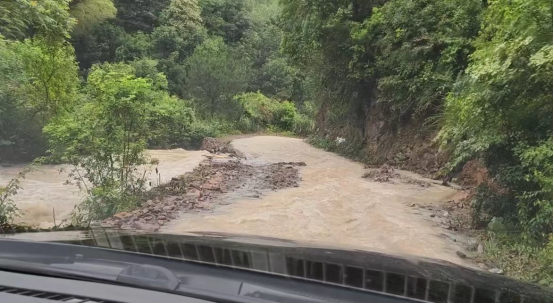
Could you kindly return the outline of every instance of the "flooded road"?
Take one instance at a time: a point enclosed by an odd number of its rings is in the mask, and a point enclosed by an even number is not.
[[[51,228],[54,224],[54,216],[58,225],[65,219],[69,218],[74,209],[75,205],[80,203],[84,198],[84,194],[76,186],[63,184],[68,180],[68,171],[72,168],[62,165],[43,165],[27,175],[22,181],[22,188],[13,199],[16,204],[24,213],[21,217],[16,219],[15,223],[22,223],[43,228]],[[155,184],[159,181],[163,182],[186,172],[191,171],[210,153],[203,151],[187,151],[180,149],[173,150],[148,150],[150,156],[159,160],[158,169],[160,176],[156,176],[152,171],[148,179]],[[22,169],[24,165],[17,165],[10,167],[0,167],[0,186],[5,186]],[[64,168],[65,172],[60,173],[60,169]]]
[[[304,161],[308,166],[300,168],[301,181],[299,187],[266,193],[259,198],[239,198],[229,194],[231,201],[209,213],[188,213],[162,227],[160,232],[171,233],[180,233],[198,231],[217,231],[258,235],[297,240],[407,255],[412,255],[442,259],[460,264],[467,263],[456,255],[459,245],[441,236],[442,229],[407,205],[412,203],[425,205],[442,202],[457,193],[453,189],[434,184],[427,188],[409,184],[395,184],[374,182],[361,178],[365,171],[362,164],[350,161],[335,154],[311,147],[300,139],[266,136],[233,140],[232,145],[247,157],[247,162],[256,163]],[[420,178],[413,173],[398,171],[403,175]]]
[[[198,231],[210,231],[268,236],[335,246],[441,259],[469,266],[466,261],[457,256],[456,251],[461,249],[459,244],[444,236],[446,230],[438,227],[429,216],[416,208],[409,208],[411,204],[431,205],[446,201],[458,192],[454,189],[438,185],[435,181],[427,180],[431,185],[427,187],[406,183],[379,183],[361,177],[366,171],[362,164],[350,161],[335,154],[311,147],[300,139],[268,136],[235,139],[231,145],[245,155],[247,164],[265,164],[277,162],[305,162],[307,166],[299,168],[301,180],[298,187],[263,192],[259,197],[247,196],[239,191],[224,193],[219,205],[211,211],[184,213],[178,218],[166,224],[160,229],[161,233],[182,233]],[[18,206],[27,212],[17,221],[44,227],[53,226],[53,211],[57,221],[69,217],[75,204],[79,203],[82,199],[76,186],[63,186],[66,175],[57,173],[61,166],[42,166],[39,171],[31,172],[23,183],[24,189],[14,199]],[[162,182],[194,169],[210,153],[201,151],[167,150],[163,151],[150,151],[151,155],[160,160],[159,169]],[[0,168],[0,185],[6,184],[18,171],[20,167]],[[404,176],[424,180],[421,176],[409,172],[395,171]]]

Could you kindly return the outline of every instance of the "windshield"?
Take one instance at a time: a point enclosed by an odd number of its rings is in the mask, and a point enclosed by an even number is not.
[[[366,1],[306,0],[21,0],[0,2],[0,227],[5,234],[41,230],[104,228],[162,235],[221,233],[262,237],[241,241],[261,245],[279,240],[310,244],[318,248],[337,248],[389,254],[416,262],[421,258],[445,261],[454,265],[552,289],[552,143],[552,1],[540,0],[411,0]],[[37,234],[33,240],[60,241],[59,237]],[[62,237],[65,241],[79,236],[69,233]]]

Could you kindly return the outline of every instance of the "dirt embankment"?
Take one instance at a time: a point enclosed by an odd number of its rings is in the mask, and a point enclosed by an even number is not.
[[[172,179],[167,183],[154,188],[149,194],[152,198],[143,204],[142,208],[129,212],[122,212],[102,221],[100,225],[104,227],[115,227],[125,229],[134,229],[152,231],[156,231],[165,224],[175,219],[182,213],[209,210],[219,203],[219,199],[222,194],[230,192],[243,192],[242,196],[260,197],[264,190],[276,190],[291,187],[298,187],[299,176],[297,167],[307,165],[301,162],[280,162],[271,164],[259,165],[245,164],[240,153],[231,147],[228,143],[220,139],[206,138],[201,148],[216,155],[210,156],[191,172]]]

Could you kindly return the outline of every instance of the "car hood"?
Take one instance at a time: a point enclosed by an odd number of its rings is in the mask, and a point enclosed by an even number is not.
[[[435,302],[453,301],[458,302],[551,302],[553,293],[538,286],[517,281],[503,276],[464,267],[446,261],[357,250],[337,246],[300,242],[269,237],[213,232],[199,232],[177,235],[154,233],[142,233],[134,231],[109,229],[91,229],[75,231],[60,231],[14,234],[6,237],[28,240],[52,242],[103,248],[189,261],[243,269],[340,285],[352,288],[361,288]]]

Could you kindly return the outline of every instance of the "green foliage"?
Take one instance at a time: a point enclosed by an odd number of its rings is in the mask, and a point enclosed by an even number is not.
[[[75,19],[70,18],[68,7],[70,0],[43,0],[39,1],[31,0],[0,0],[0,34],[9,39],[21,39],[32,36],[40,36],[49,41],[54,41],[59,42],[69,37],[72,28],[75,23]]]
[[[145,186],[144,176],[138,172],[138,166],[150,164],[144,153],[149,141],[159,143],[176,134],[191,116],[186,114],[169,119],[180,108],[177,100],[168,96],[166,92],[157,90],[152,79],[135,77],[133,66],[121,64],[106,64],[94,67],[88,77],[86,92],[88,101],[77,107],[72,114],[60,117],[44,128],[48,136],[53,155],[57,156],[64,162],[74,165],[75,169],[72,173],[78,185],[87,188],[88,198],[80,207],[78,221],[86,223],[94,219],[99,219],[121,211],[136,207],[138,200]]]
[[[150,56],[151,52],[151,40],[150,36],[141,32],[138,32],[134,34],[128,34],[124,36],[121,41],[121,46],[118,47],[116,51],[116,62],[126,62]]]
[[[193,129],[192,125],[195,120],[192,108],[186,102],[175,97],[165,96],[156,102],[158,103],[148,118],[150,126],[149,129],[151,133],[149,137],[148,146],[152,148],[173,148],[180,147],[189,148],[188,145],[197,135],[193,133],[199,129]]]
[[[22,84],[19,90],[20,97],[26,99],[26,104],[33,109],[33,115],[45,120],[57,115],[71,107],[77,97],[76,92],[79,81],[77,74],[78,69],[74,57],[73,50],[70,45],[66,43],[54,45],[49,44],[45,39],[34,38],[26,40],[22,42],[13,42],[9,44],[14,50],[22,64],[23,70],[29,82]]]
[[[280,101],[269,98],[258,92],[259,93],[245,93],[234,97],[234,99],[242,108],[243,112],[239,119],[238,126],[242,132],[257,132],[269,129],[280,131],[294,131],[296,126],[300,130],[308,128],[306,118],[299,114],[294,104],[288,101]]]
[[[439,139],[444,147],[451,150],[453,155],[452,166],[474,157],[483,157],[492,176],[506,199],[497,201],[498,207],[482,210],[494,216],[500,216],[511,219],[525,228],[526,234],[532,236],[552,234],[552,49],[552,7],[549,1],[534,0],[530,1],[492,1],[485,15],[484,26],[480,36],[475,43],[476,50],[471,56],[471,61],[465,76],[461,78],[447,100],[443,126]],[[482,199],[498,196],[491,190]]]
[[[194,100],[196,108],[203,117],[216,117],[232,119],[238,117],[238,108],[232,97],[238,93],[243,92],[247,85],[249,76],[249,67],[246,62],[234,54],[221,38],[211,38],[196,48],[194,52],[186,61],[187,71],[186,88],[189,96]]]
[[[21,188],[21,182],[25,177],[26,174],[34,170],[34,165],[31,164],[22,169],[14,178],[10,180],[8,184],[4,187],[0,187],[0,225],[7,224],[12,224],[13,220],[17,217],[21,215],[22,211],[16,205],[11,198],[16,195]]]
[[[197,27],[201,25],[202,21],[200,8],[197,0],[171,0],[168,8],[162,12],[162,22],[167,25],[171,25],[182,31],[186,31],[187,29]]]
[[[99,24],[108,19],[115,17],[117,11],[112,1],[113,0],[73,0],[71,3],[70,10],[71,16],[78,21],[73,30],[77,33],[81,33],[88,32],[94,25]]]
[[[473,49],[471,43],[478,32],[480,24],[481,0],[460,0],[432,1],[422,0],[412,1],[392,0],[380,7],[374,8],[372,16],[364,21],[361,25],[353,27],[352,34],[355,51],[350,65],[354,77],[363,79],[373,77],[378,79],[377,86],[379,91],[378,102],[385,104],[392,114],[389,119],[400,118],[410,118],[412,114],[418,117],[425,117],[434,112],[441,106],[459,72],[464,70],[467,64],[467,58]]]
[[[551,289],[552,285],[553,252],[552,235],[547,236],[546,241],[540,243],[532,242],[521,237],[520,235],[507,231],[508,227],[503,227],[492,231],[491,229],[485,236],[484,248],[485,258],[490,263],[504,270],[506,274],[517,279],[540,284]]]
[[[117,15],[115,20],[116,24],[122,27],[126,32],[131,33],[139,31],[146,33],[150,33],[161,24],[160,18],[162,11],[169,6],[170,0],[114,0],[114,3],[117,10]]]
[[[125,37],[125,33],[123,29],[109,21],[106,21],[92,26],[86,33],[74,33],[72,37],[72,44],[75,49],[76,58],[79,64],[80,69],[85,70],[89,69],[94,63],[110,62],[114,62],[116,58],[116,50],[123,44]]]
[[[249,14],[249,9],[246,0],[201,0],[200,5],[202,9],[202,17],[204,24],[210,35],[222,37],[227,44],[234,44],[241,40],[244,34],[251,26],[251,22]]]
[[[77,76],[77,67],[75,63],[71,47],[65,43],[57,43],[38,36],[33,39],[27,39],[23,41],[7,41],[0,38],[0,159],[26,161],[40,155],[46,150],[45,142],[41,134],[41,129],[49,119],[63,112],[74,103],[78,97],[77,90],[79,83]]]
[[[162,12],[161,17],[162,25],[156,28],[152,34],[154,47],[159,55],[158,58],[167,58],[172,57],[176,58],[180,61],[191,55],[195,47],[201,43],[205,39],[207,35],[205,30],[202,26],[202,19],[200,15],[200,8],[196,0],[174,0],[170,2],[169,7]]]
[[[158,58],[165,58],[179,63],[192,54],[195,48],[205,40],[207,35],[204,28],[200,27],[194,27],[190,28],[186,31],[181,31],[177,28],[172,26],[162,25],[164,26],[157,27],[152,34],[152,46],[155,50]]]
[[[296,67],[304,72],[313,87],[309,90],[316,94],[309,99],[315,100],[322,109],[319,121],[319,128],[332,133],[347,126],[352,130],[339,132],[354,132],[364,128],[367,108],[371,103],[375,92],[375,79],[370,77],[364,78],[357,77],[350,71],[350,63],[353,59],[354,53],[354,44],[351,34],[352,30],[371,15],[372,8],[385,1],[326,1],[284,0],[282,17],[280,24],[284,34],[282,46],[284,51],[296,65]],[[330,120],[326,115],[340,117],[337,121]]]

